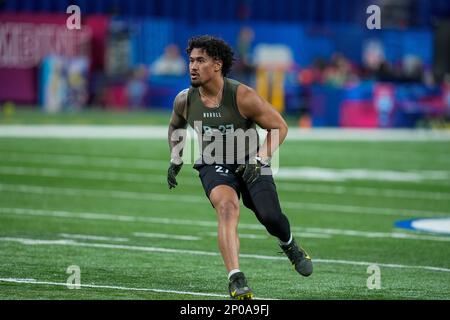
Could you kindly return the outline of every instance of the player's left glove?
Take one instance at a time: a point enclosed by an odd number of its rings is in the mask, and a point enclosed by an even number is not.
[[[175,188],[178,184],[176,180],[176,177],[182,168],[183,162],[178,162],[171,160],[170,165],[168,171],[168,176],[167,178],[169,189]]]
[[[243,179],[247,184],[251,184],[257,180],[260,177],[261,173],[261,168],[270,165],[268,162],[263,163],[263,160],[259,157],[255,157],[255,158],[251,160],[246,164],[242,164],[237,168],[235,172],[240,175],[241,175]]]

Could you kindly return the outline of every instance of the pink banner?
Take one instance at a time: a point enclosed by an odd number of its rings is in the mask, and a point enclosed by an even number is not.
[[[91,62],[91,69],[103,69],[106,38],[109,22],[109,17],[97,15],[85,17],[81,16],[82,25],[80,30],[69,30],[66,26],[66,21],[70,14],[28,14],[0,13],[0,80],[2,84],[0,88],[0,101],[10,100],[25,103],[37,103],[37,69],[44,57],[53,54],[65,57],[86,56]]]
[[[377,127],[378,123],[377,115],[377,111],[375,107],[371,101],[359,100],[346,100],[341,104],[340,113],[340,126],[343,127],[373,128]]]
[[[38,66],[44,57],[53,54],[67,57],[82,56],[90,57],[91,28],[88,26],[84,26],[79,30],[67,30],[66,23],[67,16],[63,15],[46,15],[0,14],[0,67],[13,68],[32,68]]]
[[[25,104],[34,104],[37,100],[37,73],[36,68],[20,69],[0,68],[0,101],[12,101]]]

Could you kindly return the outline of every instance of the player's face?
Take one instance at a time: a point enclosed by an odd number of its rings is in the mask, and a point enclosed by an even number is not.
[[[214,77],[221,74],[221,62],[212,58],[207,54],[205,50],[199,48],[195,48],[190,52],[189,63],[189,68],[191,80],[191,84],[193,87],[197,87],[205,85],[207,83]]]

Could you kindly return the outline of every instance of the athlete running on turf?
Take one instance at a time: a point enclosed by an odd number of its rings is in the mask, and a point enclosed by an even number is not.
[[[240,215],[239,200],[242,195],[243,204],[254,212],[257,218],[270,234],[278,238],[280,245],[299,274],[306,276],[312,275],[313,267],[310,257],[296,242],[292,236],[288,219],[282,212],[273,178],[270,169],[270,160],[272,155],[288,134],[287,124],[278,112],[251,88],[227,77],[233,62],[233,51],[223,40],[209,36],[201,36],[190,39],[187,50],[191,83],[191,87],[180,92],[175,99],[168,132],[171,158],[168,174],[169,189],[177,186],[176,177],[183,164],[178,145],[180,141],[172,135],[176,129],[185,129],[188,124],[196,131],[201,139],[201,156],[193,166],[198,172],[206,194],[217,213],[218,225],[218,244],[229,277],[229,295],[235,299],[252,299],[253,293],[239,265],[239,255],[240,243],[237,229]],[[249,135],[249,142],[228,149],[229,143],[234,144],[238,138],[236,133],[249,133],[256,132],[256,124],[268,131],[265,141],[259,146],[257,135]],[[273,139],[270,133],[278,130],[278,139]],[[222,151],[215,147],[223,145]]]

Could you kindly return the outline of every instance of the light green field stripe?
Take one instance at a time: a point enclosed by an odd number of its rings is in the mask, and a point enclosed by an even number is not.
[[[91,164],[114,167],[121,166],[128,168],[136,168],[149,169],[157,167],[159,165],[166,167],[169,160],[158,160],[151,157],[109,156],[97,154],[67,153],[42,153],[41,149],[32,151],[28,150],[19,151],[17,150],[5,150],[0,151],[0,160],[23,161],[41,163],[49,163],[58,162],[62,164],[93,165]],[[308,160],[307,158],[321,159],[325,154],[329,162],[334,163],[330,160],[345,156],[346,163],[358,162],[356,163],[368,163],[364,158],[371,158],[366,160],[372,160],[375,155],[378,157],[382,154],[384,163],[396,163],[391,158],[392,154],[388,152],[381,152],[379,151],[373,156],[365,149],[359,153],[354,150],[350,154],[346,154],[344,150],[334,155],[326,151],[319,151],[316,153],[299,153],[292,150],[297,148],[293,147],[289,148],[284,146],[281,150],[284,161],[290,158],[296,159],[301,156],[302,161]],[[447,156],[437,154],[433,157],[429,154],[423,154],[415,152],[411,152],[410,156],[403,156],[397,157],[397,163],[404,163],[405,165],[409,164],[412,160],[416,161],[421,159],[420,163],[431,161],[449,165],[446,167],[450,168],[450,161]],[[168,157],[168,154],[163,154],[163,158]],[[410,160],[405,163],[405,159]]]
[[[0,183],[0,191],[5,192],[22,193],[45,194],[68,196],[72,196],[103,197],[112,199],[124,199],[148,201],[155,201],[168,202],[173,203],[176,199],[176,203],[183,202],[205,204],[205,199],[203,196],[189,195],[179,195],[181,194],[172,195],[160,193],[136,192],[117,190],[101,190],[82,188],[46,187],[47,186],[28,185],[10,184]],[[369,214],[395,216],[414,216],[412,215],[432,217],[439,216],[449,216],[450,214],[446,212],[426,211],[412,209],[380,208],[329,204],[298,202],[282,201],[282,206],[286,208],[295,209],[304,209],[324,212],[362,214]]]
[[[133,288],[120,286],[106,285],[80,284],[80,288],[110,289],[114,290],[131,291],[151,292],[158,293],[165,293],[181,295],[199,296],[214,297],[225,298],[229,298],[229,296],[220,294],[182,291],[162,289],[146,288]],[[0,277],[0,282],[7,283],[25,284],[40,285],[59,286],[68,288],[68,283],[64,283],[45,281],[40,281],[32,279],[1,278]],[[265,298],[258,298],[261,299],[267,299]]]
[[[88,243],[71,240],[55,240],[35,239],[8,237],[0,237],[0,241],[5,242],[12,242],[34,246],[39,245],[62,246],[69,246],[107,249],[111,249],[148,252],[163,253],[196,255],[203,256],[220,256],[219,252],[214,252],[195,250],[188,250],[154,247],[137,246],[117,244],[95,243]],[[356,266],[362,266],[377,265],[381,267],[408,269],[417,269],[440,272],[450,272],[449,268],[429,266],[405,265],[399,264],[358,261],[323,259],[314,259],[314,263],[335,264],[342,264]],[[241,253],[239,257],[244,258],[263,260],[281,260],[285,261],[286,257],[269,256]]]
[[[189,226],[200,227],[217,228],[217,223],[214,221],[183,219],[155,217],[147,217],[127,215],[89,212],[78,212],[54,210],[44,210],[21,208],[4,208],[0,207],[0,212],[4,215],[15,215],[66,218],[70,219],[101,220],[120,222],[131,222],[155,224]],[[334,236],[363,237],[366,238],[378,238],[405,240],[425,240],[443,242],[450,242],[450,237],[446,236],[436,236],[395,232],[386,232],[370,231],[354,230],[330,228],[291,227],[291,231],[303,237],[318,237],[322,238]],[[261,224],[239,223],[239,229],[256,230],[265,231],[265,229]],[[192,240],[192,236],[180,235],[164,235],[167,239],[169,236],[173,239],[188,239]],[[93,235],[83,235],[88,239],[94,240],[104,238],[104,236]],[[133,233],[134,236],[156,236],[159,234],[139,233]],[[262,238],[261,234],[246,235],[249,238]],[[217,232],[205,234],[211,236],[217,236]],[[78,239],[72,235],[71,238]],[[193,238],[200,239],[198,236]],[[240,232],[240,236],[244,235]],[[67,238],[67,236],[62,237]]]
[[[161,184],[161,182],[166,182],[167,175],[143,174],[105,171],[74,169],[66,169],[42,167],[2,166],[0,166],[0,175],[36,176],[68,179],[66,178],[100,181],[114,181],[138,183],[149,184]],[[397,198],[416,199],[437,200],[450,201],[450,193],[441,192],[421,191],[394,189],[359,187],[334,186],[307,184],[303,182],[299,183],[285,182],[281,180],[277,180],[277,189],[282,191],[291,192],[307,192],[312,193],[335,194],[346,196],[367,196]],[[200,182],[197,176],[185,176],[182,183],[191,186],[198,186]]]

